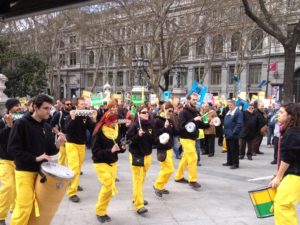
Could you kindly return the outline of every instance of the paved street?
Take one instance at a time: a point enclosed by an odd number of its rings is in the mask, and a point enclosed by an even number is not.
[[[131,185],[131,175],[128,160],[128,153],[120,155],[118,176],[120,180],[117,184],[119,194],[114,197],[110,204],[108,213],[112,219],[109,225],[149,225],[153,224],[166,225],[269,225],[273,224],[273,217],[265,219],[257,219],[252,205],[249,198],[248,191],[266,185],[268,181],[250,182],[246,181],[251,178],[272,175],[277,167],[269,164],[272,159],[273,149],[266,147],[264,143],[261,149],[266,154],[253,157],[253,162],[246,159],[240,161],[240,169],[232,170],[221,165],[225,160],[226,154],[220,153],[221,148],[217,146],[215,157],[210,158],[205,155],[201,159],[202,166],[198,168],[199,181],[203,187],[198,191],[191,189],[188,185],[184,184],[175,183],[173,176],[167,187],[171,193],[161,198],[156,197],[153,190],[153,184],[158,174],[159,169],[159,165],[154,154],[153,162],[148,174],[144,190],[144,198],[149,201],[148,209],[149,213],[144,216],[137,215],[134,210],[131,201],[132,186]],[[90,225],[99,224],[95,215],[95,206],[100,186],[93,168],[90,151],[88,149],[80,182],[85,191],[78,193],[82,201],[78,204],[72,203],[65,197],[53,221],[52,225]],[[179,160],[175,161],[177,167]]]

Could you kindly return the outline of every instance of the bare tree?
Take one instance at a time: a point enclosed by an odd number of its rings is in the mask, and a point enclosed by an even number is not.
[[[284,78],[284,102],[292,102],[293,100],[294,89],[293,83],[294,71],[295,67],[296,51],[297,44],[300,39],[300,17],[299,15],[300,5],[299,1],[275,1],[277,0],[270,1],[258,0],[254,1],[242,0],[243,6],[244,4],[246,14],[260,27],[266,32],[278,40],[282,45],[284,49],[285,55]]]

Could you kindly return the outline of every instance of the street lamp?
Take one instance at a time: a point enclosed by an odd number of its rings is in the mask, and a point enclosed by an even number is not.
[[[138,83],[141,87],[142,83],[142,79],[143,81],[142,76],[144,71],[145,72],[147,69],[149,62],[149,60],[145,58],[133,58],[132,61],[132,66],[136,71],[136,80],[137,82],[134,83]]]
[[[172,68],[172,70],[174,70],[176,75],[177,87],[178,88],[182,87],[181,86],[180,80],[181,76],[181,74],[186,72],[187,70],[187,68],[183,65],[174,65]]]

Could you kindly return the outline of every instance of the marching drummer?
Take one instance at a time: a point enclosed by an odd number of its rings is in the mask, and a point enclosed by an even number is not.
[[[34,205],[35,195],[34,185],[42,162],[51,160],[51,155],[57,154],[58,150],[55,145],[54,137],[50,125],[45,122],[49,117],[52,105],[52,99],[46,95],[38,95],[34,100],[33,105],[34,111],[32,115],[28,114],[15,122],[11,130],[8,143],[8,152],[13,156],[16,167],[15,175],[16,185],[16,205],[13,212],[10,225],[27,225],[32,210]],[[62,137],[58,137],[59,142]]]
[[[111,199],[117,192],[115,182],[117,175],[117,169],[118,153],[122,153],[126,151],[126,146],[121,144],[121,133],[119,132],[118,119],[118,114],[114,111],[110,110],[105,113],[101,119],[97,124],[93,133],[92,157],[94,164],[94,168],[98,176],[99,181],[102,185],[101,190],[98,197],[98,201],[96,207],[96,214],[98,221],[102,223],[111,221],[111,218],[107,215],[107,211],[108,205]]]
[[[86,133],[87,128],[92,134],[96,120],[97,113],[95,110],[92,118],[86,115],[80,115],[76,116],[76,111],[77,110],[85,110],[86,105],[84,98],[77,98],[76,103],[76,110],[75,111],[71,111],[65,122],[65,126],[66,136],[67,141],[65,145],[66,146],[66,150],[68,162],[68,167],[74,172],[75,176],[69,188],[67,193],[70,200],[75,203],[79,202],[80,198],[76,195],[78,190],[78,186],[81,169],[84,160],[85,154],[85,145],[87,140]]]
[[[15,166],[12,155],[8,153],[7,148],[8,140],[11,129],[13,125],[13,113],[21,113],[22,109],[19,99],[12,98],[14,99],[8,99],[5,104],[7,111],[3,118],[0,122],[0,181],[2,185],[0,191],[0,225],[5,225],[5,219],[7,215],[10,208],[12,209],[14,208],[15,194]],[[1,171],[6,171],[2,173]]]
[[[174,169],[174,165],[172,157],[173,155],[173,147],[174,135],[176,135],[177,131],[175,128],[174,123],[170,118],[174,111],[174,107],[170,102],[166,102],[162,108],[158,113],[154,120],[153,133],[154,138],[157,145],[158,157],[159,162],[160,160],[161,169],[158,177],[153,187],[154,187],[155,193],[158,197],[162,197],[163,194],[169,194],[169,191],[165,189],[166,185],[173,173]]]
[[[175,177],[175,181],[181,183],[189,183],[191,187],[196,188],[200,188],[201,186],[197,181],[197,161],[196,144],[196,140],[199,135],[199,129],[204,129],[210,127],[210,124],[203,123],[198,111],[196,107],[196,104],[198,100],[198,94],[193,93],[187,97],[188,102],[184,108],[179,115],[179,131],[180,141],[183,150],[183,154],[178,167],[177,173]],[[184,177],[184,172],[187,166],[188,168],[189,178],[187,181]]]

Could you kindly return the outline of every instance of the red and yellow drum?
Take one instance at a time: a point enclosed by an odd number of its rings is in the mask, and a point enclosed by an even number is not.
[[[259,189],[250,191],[249,192],[250,197],[255,210],[256,214],[258,218],[264,218],[269,217],[274,215],[273,210],[273,204],[276,193],[276,189],[275,189],[268,187],[264,187]]]
[[[55,163],[47,162],[42,163],[40,173],[37,178],[35,185],[35,191],[37,206],[33,208],[29,221],[28,225],[50,225],[51,221],[54,216],[67,189],[70,183],[74,176],[74,173],[68,168]]]

